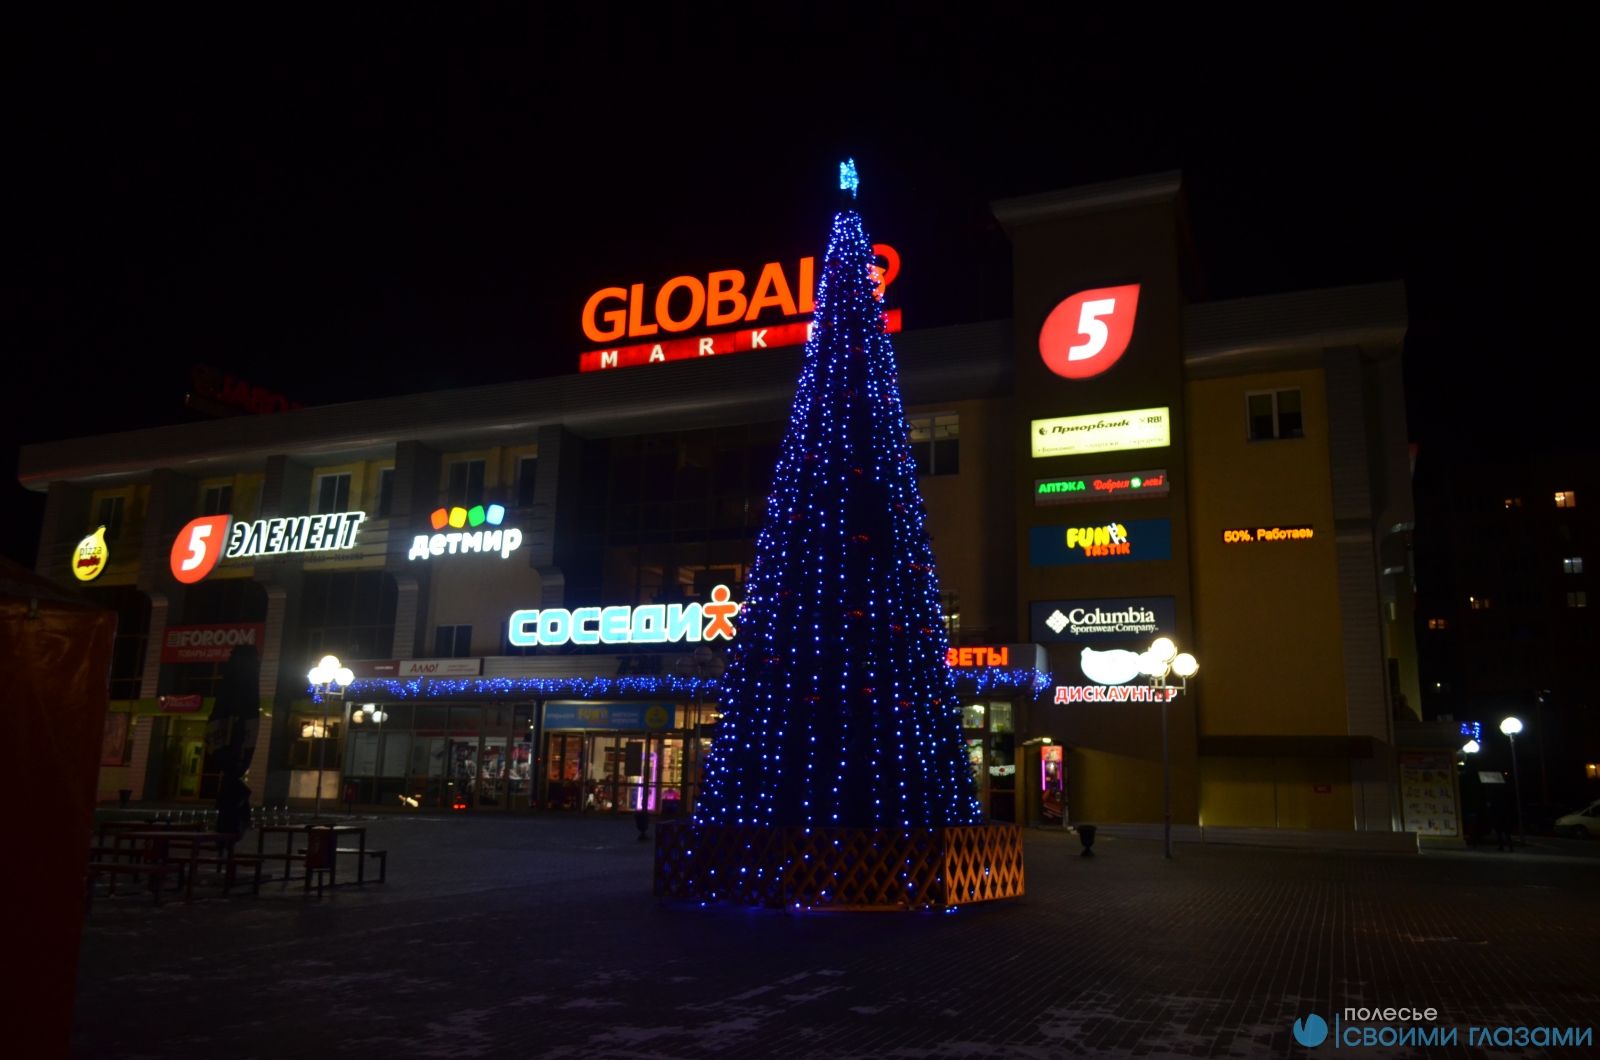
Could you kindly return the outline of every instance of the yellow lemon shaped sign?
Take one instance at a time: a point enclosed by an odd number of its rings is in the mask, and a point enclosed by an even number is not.
[[[79,580],[86,582],[93,580],[101,574],[109,561],[109,549],[104,538],[105,526],[100,526],[91,534],[82,539],[76,546],[73,553],[71,567],[73,575]]]

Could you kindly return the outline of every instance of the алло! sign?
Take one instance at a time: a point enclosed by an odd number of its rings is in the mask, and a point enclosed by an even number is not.
[[[1170,491],[1170,480],[1164,468],[1151,470],[1097,473],[1074,477],[1037,479],[1035,485],[1035,502],[1038,507],[1106,500],[1122,497],[1141,499],[1167,496]]]

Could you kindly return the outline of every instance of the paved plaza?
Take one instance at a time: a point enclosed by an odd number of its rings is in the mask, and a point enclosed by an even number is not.
[[[631,820],[547,817],[388,817],[369,820],[371,845],[390,849],[389,883],[306,901],[297,888],[152,908],[147,899],[97,901],[85,932],[74,1045],[78,1057],[377,1058],[435,1057],[598,1058],[890,1057],[1279,1056],[1330,1053],[1296,1046],[1291,1023],[1314,1012],[1329,1020],[1348,1006],[1438,1008],[1437,1024],[1462,1028],[1456,1048],[1339,1050],[1367,1055],[1510,1055],[1466,1046],[1467,1026],[1600,1027],[1600,860],[1547,841],[1537,853],[1431,851],[1421,856],[1319,853],[1184,844],[1169,863],[1154,842],[1103,839],[1087,859],[1068,835],[1028,833],[1026,898],[947,914],[791,914],[667,906],[650,897],[651,845],[636,842]],[[1592,1049],[1550,1049],[1547,1055],[1597,1055]]]

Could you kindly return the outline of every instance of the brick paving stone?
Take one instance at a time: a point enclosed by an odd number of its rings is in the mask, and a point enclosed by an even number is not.
[[[1026,898],[942,915],[789,913],[667,905],[650,898],[651,846],[635,842],[630,820],[548,817],[389,817],[370,821],[369,845],[390,849],[389,884],[306,901],[295,888],[157,909],[140,900],[98,901],[86,927],[73,1054],[80,1057],[376,1058],[451,1057],[847,1060],[851,1058],[1059,1058],[1106,1055],[1226,1057],[1329,1055],[1331,1042],[1310,1052],[1293,1043],[1291,1022],[1314,1012],[1330,1020],[1347,1006],[1437,1007],[1440,1025],[1462,1027],[1456,1048],[1339,1050],[1365,1056],[1519,1056],[1518,1050],[1468,1048],[1465,1026],[1600,1026],[1600,858],[1441,852],[1412,856],[1180,845],[1172,862],[1151,842],[1103,839],[1090,859],[1065,835],[1028,833]],[[1525,1055],[1600,1056],[1598,1048],[1527,1050]]]

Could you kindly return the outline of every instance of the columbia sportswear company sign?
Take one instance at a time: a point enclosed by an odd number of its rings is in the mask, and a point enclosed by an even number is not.
[[[1176,633],[1175,598],[1170,596],[1155,597],[1033,601],[1030,606],[1032,638],[1035,643],[1060,643],[1081,641],[1142,640],[1161,635],[1171,636]]]
[[[212,571],[220,558],[272,557],[297,553],[346,551],[354,548],[365,513],[357,511],[250,521],[233,520],[227,515],[206,516],[192,520],[178,534],[170,552],[170,570],[179,583],[192,584],[200,581]]]

